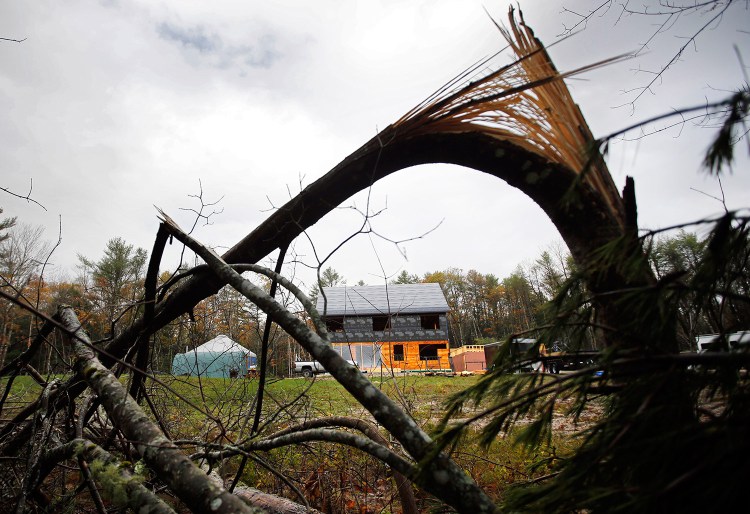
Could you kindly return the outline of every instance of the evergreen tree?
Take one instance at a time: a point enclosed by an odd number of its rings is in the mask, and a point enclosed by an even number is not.
[[[6,232],[10,229],[16,224],[16,217],[12,217],[8,218],[0,219],[0,243],[6,240],[10,235]],[[0,213],[1,215],[4,209],[0,208]]]
[[[118,320],[128,306],[132,306],[137,302],[138,287],[144,278],[147,255],[147,251],[126,243],[122,238],[116,237],[108,241],[101,259],[94,261],[79,254],[80,265],[83,272],[82,278],[98,316],[99,336],[104,336],[109,330],[111,325]],[[135,313],[131,313],[127,318],[129,320]]]
[[[346,285],[346,279],[342,276],[333,268],[329,266],[322,273],[319,271],[317,282],[312,287],[308,295],[314,304],[316,303],[322,287],[335,287],[339,285]]]
[[[402,270],[400,274],[390,283],[395,284],[412,284],[419,283],[420,279],[418,275],[414,274],[409,274],[406,270]]]

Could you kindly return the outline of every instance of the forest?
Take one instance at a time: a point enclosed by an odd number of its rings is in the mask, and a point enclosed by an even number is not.
[[[51,246],[39,228],[21,224],[16,225],[6,218],[0,249],[0,268],[5,288],[13,291],[24,304],[46,312],[61,304],[73,305],[94,340],[104,340],[113,337],[118,326],[129,323],[138,312],[134,306],[144,285],[148,253],[118,238],[111,239],[98,260],[80,256],[79,274],[74,281],[56,281],[40,275]],[[552,244],[533,261],[519,265],[511,275],[503,278],[457,267],[414,275],[404,270],[389,282],[398,283],[439,282],[452,309],[449,313],[451,346],[483,344],[536,333],[535,329],[548,323],[546,306],[574,275],[575,262],[561,244]],[[251,302],[231,288],[223,288],[215,295],[197,304],[191,313],[171,322],[158,333],[149,369],[158,372],[169,372],[174,354],[197,346],[219,334],[224,334],[256,353],[260,351],[265,315]],[[696,351],[695,340],[698,335],[743,328],[743,321],[750,316],[746,305],[731,298],[722,305],[716,298],[706,309],[696,306],[692,297],[686,297],[679,306],[677,335],[681,351]],[[653,273],[660,279],[679,275],[688,280],[692,280],[707,243],[694,233],[679,230],[672,234],[659,234],[647,240],[649,260]],[[33,336],[34,315],[13,302],[2,300],[2,345],[0,349],[0,368],[28,348]],[[292,370],[294,355],[289,341],[275,325],[269,349],[273,373],[283,376]],[[37,355],[32,363],[43,374],[64,372],[69,355],[55,353],[50,346],[44,354]],[[334,269],[329,267],[321,271],[321,287],[345,285],[348,281]],[[728,285],[737,299],[747,296],[749,284],[740,280]],[[598,350],[596,338],[590,334],[584,347]],[[171,275],[165,271],[159,274],[163,284]],[[260,287],[270,288],[270,280],[259,281]],[[289,309],[300,311],[302,307],[289,304]]]

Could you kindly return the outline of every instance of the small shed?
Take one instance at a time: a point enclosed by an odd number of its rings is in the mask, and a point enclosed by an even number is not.
[[[464,345],[464,346],[450,350],[451,363],[454,371],[458,373],[464,372],[483,373],[487,369],[484,345]]]
[[[229,378],[235,374],[244,376],[247,372],[255,369],[257,364],[257,355],[225,335],[219,335],[213,339],[193,349],[174,356],[172,366],[172,375],[178,375],[197,376],[215,378]]]

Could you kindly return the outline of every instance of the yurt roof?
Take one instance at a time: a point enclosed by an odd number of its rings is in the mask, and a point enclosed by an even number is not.
[[[222,334],[191,350],[197,353],[203,353],[207,352],[218,353],[231,353],[242,352],[242,353],[255,355],[255,354],[243,346],[233,340],[227,336]]]

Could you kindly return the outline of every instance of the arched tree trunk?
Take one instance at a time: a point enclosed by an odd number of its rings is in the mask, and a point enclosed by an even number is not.
[[[629,256],[602,265],[598,253],[601,247],[624,238],[628,253],[638,256],[640,251],[635,238],[634,209],[620,197],[580,113],[541,44],[526,27],[511,20],[513,35],[505,34],[519,56],[518,61],[483,78],[454,89],[446,88],[409,112],[277,210],[222,257],[229,264],[254,263],[288,244],[344,201],[388,175],[420,164],[449,163],[491,174],[524,192],[544,210],[561,234],[581,269],[589,270],[588,287],[593,292],[601,323],[614,328],[612,343],[636,344],[640,335],[616,330],[630,325],[632,314],[616,305],[620,292],[652,281],[647,266],[625,267],[620,264]],[[227,284],[211,272],[193,276],[178,286],[143,317],[115,337],[105,348],[110,355],[121,359],[136,341],[149,341],[147,337]],[[443,498],[458,509],[463,499],[465,511],[490,512],[494,507],[484,493],[443,453],[434,458],[436,472],[426,488],[435,492],[442,479],[452,479]],[[362,402],[373,414],[380,406],[372,404],[371,386],[356,370],[333,373],[351,392],[360,387]],[[410,442],[408,433],[393,434],[417,461],[429,457],[436,447],[426,434],[418,433],[420,440]],[[320,348],[318,360],[333,367],[341,359],[313,333],[309,335]],[[274,321],[289,313],[277,311],[269,301],[265,310]],[[68,397],[75,397],[83,386],[67,388]],[[16,436],[9,445],[17,448],[26,436]],[[101,356],[106,367],[114,363],[107,357]],[[474,68],[464,78],[474,76]],[[380,419],[389,414],[382,410]]]
[[[604,244],[626,235],[621,220],[610,208],[600,193],[581,181],[574,171],[506,141],[481,133],[427,134],[405,139],[393,139],[396,129],[388,128],[280,208],[257,228],[222,256],[227,263],[254,263],[280,247],[289,243],[347,199],[390,174],[419,164],[436,163],[452,163],[489,173],[524,192],[542,208],[556,226],[578,264],[584,268],[594,260],[597,250]],[[156,330],[190,309],[200,301],[217,292],[221,285],[212,276],[202,275],[190,279],[178,287],[157,307],[153,322],[148,331]],[[593,292],[618,290],[629,286],[630,281],[615,269],[590,277],[589,286]],[[109,347],[110,352],[121,353],[143,327],[140,321],[114,340]],[[618,326],[618,319],[626,313],[608,310],[608,298],[599,301],[603,317],[611,326]],[[381,147],[382,140],[393,141]]]
[[[599,247],[626,235],[626,208],[602,159],[584,119],[562,80],[566,77],[556,70],[543,46],[523,23],[517,23],[511,10],[510,21],[511,30],[502,32],[519,57],[517,61],[468,84],[441,90],[381,132],[277,210],[259,226],[222,256],[227,263],[255,263],[273,251],[285,246],[347,199],[390,174],[421,164],[451,163],[488,173],[519,189],[539,205],[554,223],[580,267],[585,270],[594,262]],[[108,350],[120,355],[140,331],[153,332],[217,291],[222,285],[211,276],[195,276],[184,283],[156,306],[154,319],[147,328],[141,321],[119,336],[110,345]],[[588,285],[593,293],[623,289],[652,280],[647,265],[628,277],[613,264],[589,276]],[[601,322],[614,327],[623,325],[625,313],[611,306],[614,299],[610,296],[597,299]],[[452,82],[468,81],[484,62]],[[576,71],[585,71],[597,64]]]

